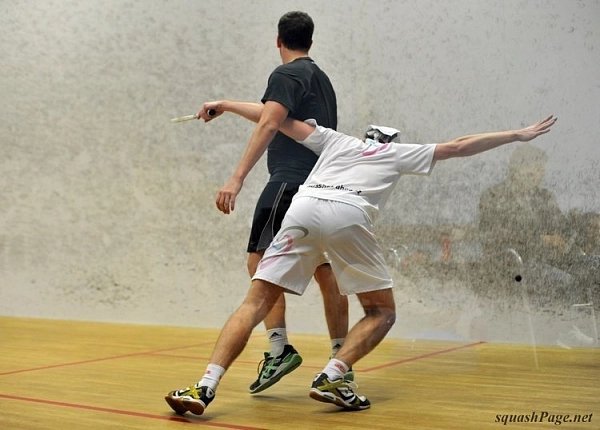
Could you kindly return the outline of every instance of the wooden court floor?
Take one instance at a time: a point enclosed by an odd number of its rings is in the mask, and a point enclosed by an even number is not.
[[[600,429],[600,349],[565,349],[557,347],[537,348],[537,367],[530,346],[478,342],[462,343],[386,339],[375,351],[355,366],[360,393],[367,395],[373,404],[369,411],[345,412],[332,405],[316,402],[307,396],[313,375],[327,362],[330,344],[326,336],[292,335],[293,342],[304,358],[303,365],[276,385],[257,395],[247,394],[247,387],[256,377],[257,364],[266,345],[262,329],[255,330],[247,348],[222,381],[215,400],[201,417],[174,415],[162,399],[169,390],[189,385],[201,377],[218,330],[0,317],[0,430],[55,429],[184,429],[197,428],[242,429],[539,429]],[[567,415],[585,422],[556,424],[558,417]],[[528,417],[545,422],[515,423]]]

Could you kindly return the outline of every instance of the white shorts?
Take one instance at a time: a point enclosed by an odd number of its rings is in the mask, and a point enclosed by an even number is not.
[[[289,292],[300,295],[304,293],[317,267],[327,261],[324,254],[326,253],[337,280],[339,291],[345,295],[392,288],[392,280],[386,267],[382,251],[374,236],[371,223],[367,216],[361,209],[345,203],[308,197],[300,197],[294,199],[284,218],[281,228],[266,251],[253,278],[267,281],[282,287]]]

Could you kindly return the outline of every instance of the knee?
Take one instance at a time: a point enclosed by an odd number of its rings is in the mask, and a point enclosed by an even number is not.
[[[383,325],[389,330],[395,324],[396,320],[396,313],[395,309],[393,309],[385,308],[382,313]]]
[[[264,317],[275,305],[279,299],[283,297],[283,289],[277,285],[261,280],[254,280],[244,300],[243,305],[253,312],[260,316],[260,320],[264,319]]]
[[[374,307],[365,309],[366,315],[374,318],[378,321],[378,325],[383,329],[389,330],[394,324],[396,320],[396,312],[394,307]]]

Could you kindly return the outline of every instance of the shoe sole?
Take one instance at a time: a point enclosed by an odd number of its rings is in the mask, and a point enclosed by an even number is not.
[[[265,390],[270,387],[276,383],[284,376],[290,373],[296,369],[300,366],[302,362],[302,358],[298,355],[298,359],[296,363],[295,363],[285,371],[278,374],[274,376],[267,381],[262,385],[254,389],[255,390],[250,389],[249,391],[251,394],[255,394]]]
[[[180,415],[184,415],[188,410],[184,405],[182,400],[179,398],[177,398],[169,396],[165,396],[165,400],[167,403],[176,414]]]
[[[198,401],[192,401],[185,399],[182,400],[183,404],[186,409],[190,412],[196,415],[202,415],[206,407],[207,406]]]
[[[335,404],[335,405],[347,410],[362,410],[369,409],[370,405],[362,407],[358,407],[350,406],[341,399],[331,393],[321,391],[315,388],[311,388],[309,395],[313,399],[321,402]]]

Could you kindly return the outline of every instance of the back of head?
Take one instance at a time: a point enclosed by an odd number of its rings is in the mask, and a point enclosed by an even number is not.
[[[280,19],[278,25],[278,38],[285,47],[292,50],[308,51],[312,44],[312,37],[314,29],[314,24],[310,16],[304,12],[296,11],[292,11],[283,15]]]
[[[371,139],[377,141],[381,143],[386,143],[394,141],[394,139],[398,138],[400,134],[400,130],[395,129],[390,127],[374,125],[369,125],[365,133],[365,138]]]

